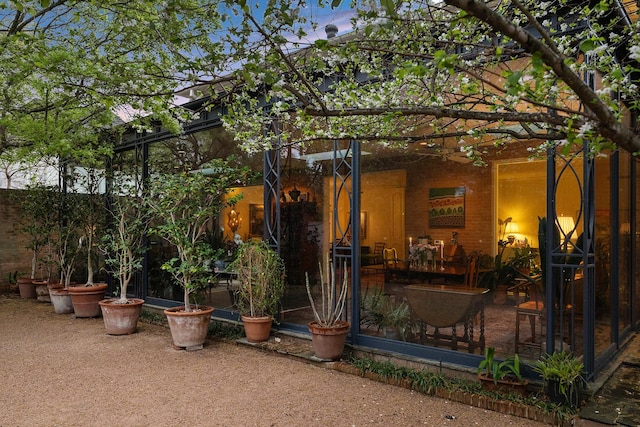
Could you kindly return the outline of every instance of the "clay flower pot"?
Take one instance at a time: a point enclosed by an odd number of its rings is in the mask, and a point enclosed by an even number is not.
[[[33,284],[33,280],[31,278],[21,277],[17,279],[17,283],[19,290],[21,298],[26,299],[37,299],[36,289],[36,285]]]
[[[315,320],[307,324],[312,336],[312,343],[315,355],[318,359],[327,360],[339,360],[343,352],[346,339],[349,329],[349,323],[345,321],[337,321],[335,326],[329,327],[320,327]]]
[[[208,327],[211,320],[211,314],[215,308],[212,307],[202,306],[190,312],[184,312],[184,306],[165,309],[164,313],[167,317],[174,346],[191,350],[195,350],[202,349],[208,331]]]
[[[98,303],[104,298],[107,288],[107,284],[97,284],[92,286],[73,286],[68,288],[69,293],[71,296],[75,317],[97,317],[102,313]]]
[[[272,316],[255,317],[245,316],[241,316],[245,332],[246,337],[249,342],[262,342],[269,339],[272,323]]]
[[[59,287],[50,287],[49,292],[52,305],[56,314],[69,314],[74,312],[73,306],[70,295],[67,288]]]
[[[141,311],[144,300],[135,298],[127,299],[126,303],[121,302],[117,297],[113,299],[106,299],[99,302],[106,331],[110,335],[125,335],[135,333],[137,329],[137,324]]]

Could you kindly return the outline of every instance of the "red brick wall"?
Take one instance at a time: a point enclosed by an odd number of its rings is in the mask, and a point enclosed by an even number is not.
[[[20,276],[28,276],[31,271],[31,252],[25,248],[26,242],[26,238],[21,231],[19,202],[13,199],[15,196],[20,197],[22,193],[20,190],[12,190],[0,189],[0,283],[7,283],[7,275],[17,271]]]
[[[463,164],[451,161],[438,163],[433,162],[423,163],[407,171],[406,216],[406,236],[415,239],[426,232],[433,239],[444,240],[448,244],[452,236],[452,231],[458,231],[457,239],[467,253],[476,250],[481,250],[485,253],[491,254],[493,250],[493,232],[495,227],[492,223],[492,182],[491,167],[477,167],[470,164]],[[428,213],[429,188],[454,187],[464,186],[466,190],[465,199],[465,228],[429,228]],[[425,164],[438,166],[435,168],[426,168]]]

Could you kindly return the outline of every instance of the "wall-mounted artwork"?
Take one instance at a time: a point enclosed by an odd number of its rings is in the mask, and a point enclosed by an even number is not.
[[[454,187],[452,188],[431,188],[429,191],[429,228],[464,228],[465,222],[465,187]]]
[[[258,237],[262,238],[264,231],[264,205],[260,204],[250,204],[250,228],[249,233],[250,237]]]

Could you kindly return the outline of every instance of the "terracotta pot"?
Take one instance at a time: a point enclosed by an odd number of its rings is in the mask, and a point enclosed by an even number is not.
[[[67,289],[54,287],[55,288],[49,288],[49,291],[51,302],[54,308],[54,312],[57,314],[69,314],[74,312],[73,306],[70,295]]]
[[[47,287],[50,289],[60,289],[64,288],[64,284],[59,281],[52,281],[47,283]]]
[[[255,317],[245,316],[241,316],[245,332],[246,337],[249,342],[262,342],[269,339],[272,323],[272,316]]]
[[[101,308],[103,320],[105,325],[106,333],[112,335],[124,335],[136,332],[138,319],[145,300],[133,298],[127,300],[127,303],[120,303],[118,298],[101,300],[99,304]]]
[[[75,317],[97,317],[102,313],[98,303],[104,298],[107,288],[107,284],[97,284],[92,286],[77,286],[69,287],[68,290],[71,297],[75,315]]]
[[[26,299],[37,299],[36,289],[36,285],[33,284],[33,280],[30,278],[21,277],[23,278],[17,278],[17,283],[19,290],[21,298]]]
[[[349,329],[349,323],[344,321],[338,321],[336,325],[332,327],[320,327],[315,320],[307,324],[312,336],[312,343],[315,355],[318,359],[327,360],[339,360],[343,352],[346,339]]]
[[[478,377],[484,390],[497,392],[504,393],[514,393],[518,394],[522,396],[526,396],[526,388],[529,383],[525,380],[521,382],[505,380],[498,380],[496,384],[493,378],[489,377],[485,374],[479,374]]]
[[[34,280],[33,283],[34,284],[37,297],[38,302],[50,303],[51,302],[49,294],[48,285],[48,281],[38,280]]]
[[[205,341],[211,319],[211,314],[215,308],[206,306],[199,306],[197,311],[185,312],[183,306],[165,309],[164,313],[167,317],[174,345],[189,350],[201,349]]]

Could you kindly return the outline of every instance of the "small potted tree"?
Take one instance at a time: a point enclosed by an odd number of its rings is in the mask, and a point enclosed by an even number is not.
[[[240,245],[235,259],[227,269],[237,274],[240,286],[237,292],[237,305],[240,312],[247,340],[251,342],[260,342],[265,341],[269,338],[272,322],[277,315],[280,301],[284,293],[284,264],[280,256],[263,241],[250,241]]]
[[[75,208],[78,202],[78,194],[58,192],[57,197],[57,201],[56,210],[59,216],[53,242],[56,250],[56,262],[60,275],[60,280],[56,283],[49,283],[49,291],[51,300],[55,313],[60,314],[68,314],[74,312],[73,306],[69,292],[69,288],[71,285],[71,278],[76,266],[76,259],[79,252],[78,243],[80,235],[80,220],[81,212]]]
[[[26,247],[32,251],[31,271],[29,277],[18,277],[17,282],[21,297],[33,299],[37,298],[36,289],[37,284],[45,285],[49,277],[37,277],[38,266],[41,262],[40,255],[43,248],[50,243],[52,232],[56,224],[57,215],[53,202],[57,187],[36,183],[25,188],[24,198],[20,200],[22,217],[22,232],[28,237]]]
[[[174,345],[188,350],[203,348],[213,307],[197,306],[193,307],[190,300],[191,296],[204,286],[212,274],[210,267],[222,250],[215,251],[205,238],[209,227],[224,207],[235,204],[243,195],[239,194],[226,198],[231,187],[242,184],[247,174],[247,169],[240,169],[232,166],[229,160],[215,159],[207,167],[198,171],[161,175],[151,178],[146,205],[155,222],[151,230],[176,248],[177,256],[164,263],[161,268],[170,273],[183,290],[183,305],[163,311],[168,319]]]
[[[543,380],[546,393],[552,402],[574,408],[579,407],[579,397],[580,389],[583,385],[584,381],[583,377],[584,367],[582,360],[574,356],[571,352],[565,351],[557,351],[553,353],[544,354],[540,359],[536,361],[533,367],[534,371],[540,374]]]
[[[96,248],[104,230],[105,214],[105,196],[99,191],[104,182],[104,170],[98,162],[89,162],[85,168],[76,167],[73,174],[69,175],[70,191],[75,192],[79,202],[76,207],[80,212],[82,236],[80,240],[80,248],[86,250],[86,269],[87,278],[86,283],[68,288],[70,293],[76,317],[97,317],[102,313],[98,303],[104,298],[107,288],[107,284],[103,282],[94,282],[95,261],[97,257]]]
[[[319,265],[320,281],[320,293],[321,301],[318,307],[314,299],[309,280],[308,274],[306,274],[306,289],[315,320],[309,323],[308,327],[312,337],[312,343],[316,358],[323,360],[336,360],[340,358],[343,352],[350,324],[346,321],[341,320],[347,300],[348,278],[346,266],[343,266],[343,279],[339,290],[337,282],[336,272],[327,254],[325,271],[323,275],[322,265]]]
[[[134,333],[137,328],[137,324],[144,300],[137,298],[127,298],[128,285],[137,271],[141,269],[143,257],[146,250],[145,243],[147,228],[147,219],[143,207],[142,192],[133,186],[122,185],[113,187],[119,194],[113,194],[108,210],[113,221],[103,238],[101,249],[105,255],[105,262],[110,272],[118,282],[119,286],[116,291],[118,298],[106,299],[99,302],[107,334],[114,335],[122,335]]]

